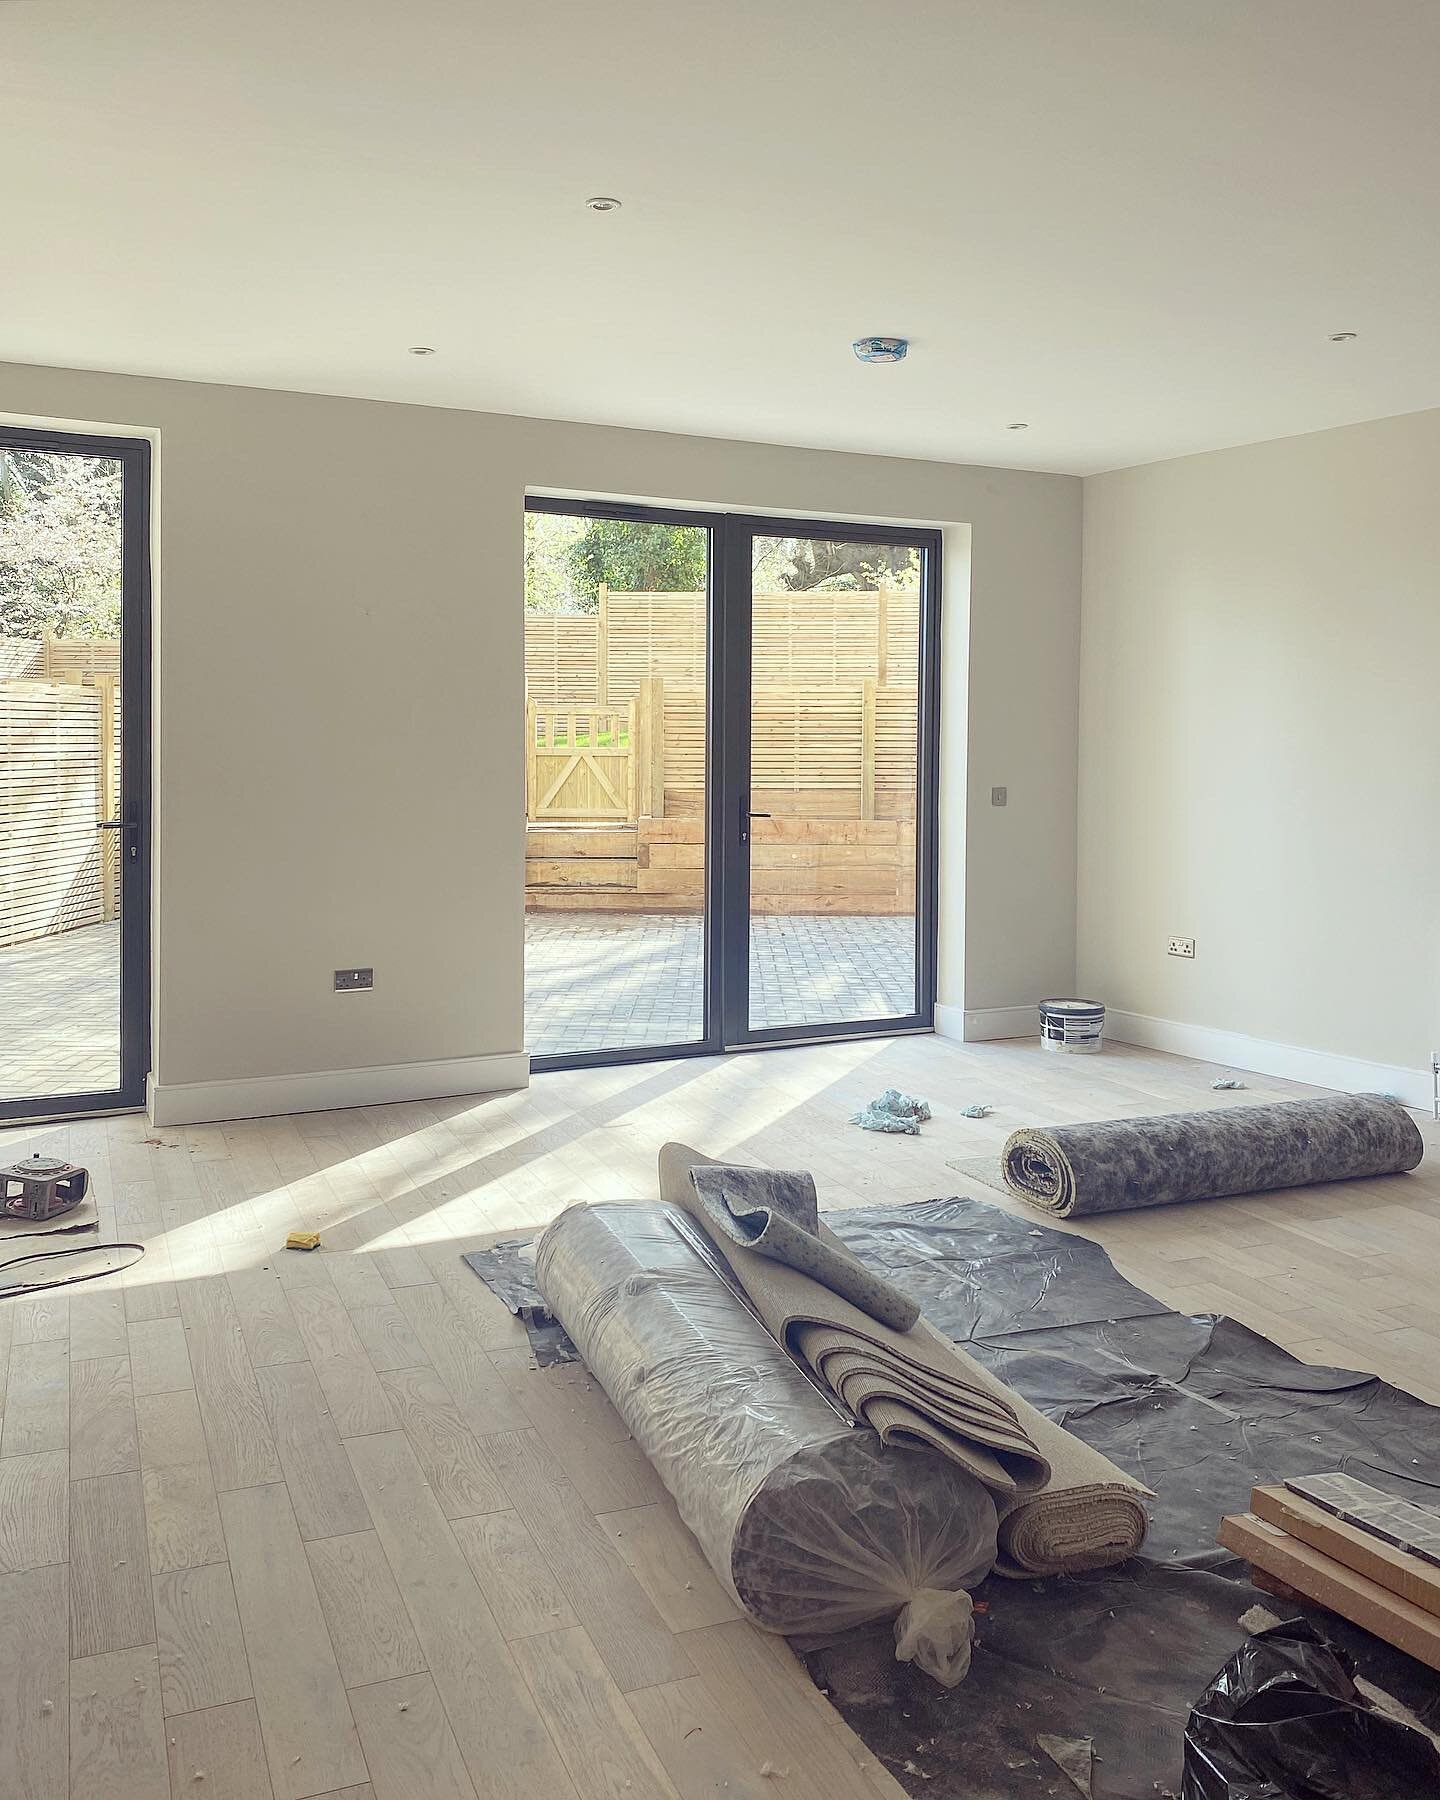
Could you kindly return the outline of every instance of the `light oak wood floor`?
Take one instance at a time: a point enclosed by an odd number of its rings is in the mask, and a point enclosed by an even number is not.
[[[124,1280],[0,1304],[0,1760],[6,1800],[675,1800],[875,1800],[901,1792],[809,1683],[783,1644],[749,1628],[705,1567],[649,1468],[584,1370],[532,1371],[522,1332],[459,1261],[459,1250],[538,1226],[571,1200],[653,1196],[657,1147],[678,1136],[714,1153],[813,1168],[829,1207],[966,1192],[1001,1202],[948,1164],[992,1155],[1015,1124],[1233,1105],[1310,1091],[1254,1076],[1245,1093],[1213,1093],[1210,1066],[1113,1045],[1099,1058],[1048,1057],[1028,1041],[967,1047],[913,1038],[541,1077],[523,1094],[152,1132],[138,1116],[0,1134],[0,1162],[37,1147],[70,1155],[92,1168],[106,1234],[145,1240],[149,1254]],[[1092,1228],[1125,1273],[1176,1306],[1230,1312],[1308,1359],[1360,1365],[1440,1402],[1440,1158],[1414,1176],[1112,1218]],[[859,1103],[892,1084],[928,1097],[937,1115],[920,1140],[861,1134],[845,1122]],[[326,1247],[313,1256],[278,1251],[291,1228],[320,1229]],[[957,1116],[977,1100],[996,1109],[982,1121]]]

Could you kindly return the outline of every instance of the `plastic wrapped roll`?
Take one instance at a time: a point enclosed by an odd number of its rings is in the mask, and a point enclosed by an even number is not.
[[[969,1664],[970,1590],[988,1573],[997,1555],[995,1502],[980,1483],[939,1454],[882,1447],[876,1433],[843,1417],[718,1277],[657,1205],[602,1204],[571,1208],[548,1229],[537,1248],[536,1273],[542,1293],[665,1484],[717,1576],[757,1625],[778,1632],[818,1636],[894,1616],[898,1652],[947,1684],[960,1680]]]

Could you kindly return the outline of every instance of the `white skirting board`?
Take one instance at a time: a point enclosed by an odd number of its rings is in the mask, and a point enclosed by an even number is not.
[[[518,1052],[403,1064],[180,1084],[158,1084],[151,1075],[146,1102],[151,1122],[158,1126],[193,1124],[517,1090],[529,1083],[529,1053]]]
[[[939,1035],[958,1040],[971,1042],[1039,1035],[1038,1009],[1034,1004],[986,1009],[964,1009],[937,1003],[935,1010],[935,1031]]]
[[[1160,1050],[1242,1071],[1272,1075],[1339,1091],[1393,1093],[1411,1108],[1431,1109],[1433,1074],[1428,1067],[1415,1068],[1374,1062],[1229,1031],[1112,1009],[1106,1013],[1105,1039]],[[1039,1036],[1038,1017],[1035,1005],[968,1010],[936,1004],[935,1028],[938,1035],[969,1042]]]
[[[1429,1110],[1432,1103],[1432,1071],[1428,1068],[1386,1064],[1229,1031],[1121,1011],[1109,1011],[1106,1022],[1106,1036],[1121,1042],[1162,1050],[1244,1071],[1267,1074],[1345,1092],[1381,1092],[1394,1094],[1408,1106]]]

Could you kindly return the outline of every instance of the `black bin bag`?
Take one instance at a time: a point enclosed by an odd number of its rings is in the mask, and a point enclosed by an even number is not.
[[[1372,1707],[1355,1685],[1348,1656],[1325,1641],[1308,1621],[1296,1618],[1255,1634],[1226,1663],[1191,1711],[1186,1729],[1182,1800],[1440,1800],[1440,1753],[1427,1737]]]

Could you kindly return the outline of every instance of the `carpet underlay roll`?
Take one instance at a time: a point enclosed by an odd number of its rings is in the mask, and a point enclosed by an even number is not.
[[[724,1257],[773,1339],[786,1346],[891,1447],[929,1447],[950,1459],[992,1491],[1001,1515],[997,1572],[1018,1576],[1057,1574],[1110,1566],[1137,1552],[1149,1525],[1143,1501],[1149,1490],[1024,1401],[921,1318],[909,1332],[895,1332],[793,1268],[727,1243]],[[704,1225],[689,1171],[710,1161],[684,1145],[671,1144],[660,1151],[660,1197]],[[822,1236],[840,1244],[822,1223]]]
[[[927,1450],[887,1449],[872,1430],[852,1425],[808,1379],[676,1228],[670,1211],[657,1205],[607,1203],[572,1207],[546,1231],[537,1249],[535,1271],[542,1292],[666,1486],[716,1574],[749,1615],[766,1629],[798,1635],[829,1634],[894,1616],[897,1653],[949,1685],[967,1669],[972,1624],[968,1593],[989,1571],[996,1557],[997,1512],[989,1491],[953,1463]]]
[[[1073,1124],[1015,1131],[1007,1140],[1001,1158],[1007,1188],[1015,1195],[1051,1215],[1065,1217],[1112,1212],[1409,1171],[1420,1163],[1425,1149],[1418,1128],[1400,1103],[1377,1095],[1346,1095],[1310,1100],[1135,1119]]]

